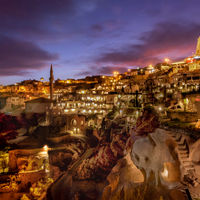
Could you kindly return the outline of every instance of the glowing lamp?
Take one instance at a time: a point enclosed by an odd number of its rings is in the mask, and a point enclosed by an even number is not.
[[[158,108],[159,111],[162,111],[162,107],[160,105]]]
[[[168,169],[165,167],[167,166],[165,166],[162,172],[161,171],[161,175],[165,178],[168,178],[169,172],[168,174]]]
[[[165,58],[164,60],[167,64],[168,62],[169,64],[170,60],[169,58]]]
[[[118,71],[114,71],[113,74],[115,76],[119,75],[119,72]]]
[[[48,146],[46,145],[44,145],[43,148],[44,151],[48,151]]]

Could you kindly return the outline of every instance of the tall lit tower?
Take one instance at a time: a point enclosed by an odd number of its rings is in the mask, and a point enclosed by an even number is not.
[[[195,55],[200,56],[200,35],[197,42],[196,53],[197,54]]]
[[[50,79],[49,77],[50,85],[50,99],[53,100],[53,83],[54,79],[53,72],[53,67],[51,63],[50,72]]]

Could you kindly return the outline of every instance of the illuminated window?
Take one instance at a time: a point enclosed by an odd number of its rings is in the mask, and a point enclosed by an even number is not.
[[[74,127],[75,126],[77,125],[77,121],[74,119],[72,119],[71,123]]]

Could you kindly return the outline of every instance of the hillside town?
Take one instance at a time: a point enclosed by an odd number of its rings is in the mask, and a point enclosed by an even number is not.
[[[196,53],[180,61],[174,62],[169,58],[164,58],[163,63],[143,67],[131,68],[126,72],[122,74],[115,70],[111,76],[105,75],[88,76],[82,79],[55,80],[53,64],[50,68],[50,76],[48,82],[42,78],[38,80],[27,80],[11,85],[0,85],[0,136],[1,140],[0,159],[0,199],[26,200],[43,199],[74,199],[78,200],[85,199],[119,200],[140,199],[147,199],[147,195],[156,200],[167,199],[200,199],[200,80],[200,36],[197,41]]]

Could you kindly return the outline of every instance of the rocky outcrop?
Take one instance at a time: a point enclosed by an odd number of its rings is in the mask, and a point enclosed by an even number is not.
[[[134,164],[140,169],[144,171],[146,180],[147,182],[151,175],[155,176],[156,185],[161,184],[165,184],[169,185],[171,181],[172,182],[176,182],[180,181],[180,173],[178,156],[175,150],[176,146],[176,144],[170,136],[166,134],[166,131],[161,129],[157,129],[152,133],[148,134],[148,136],[137,139],[134,143],[133,148],[132,146],[131,157],[132,159]]]
[[[84,160],[76,170],[76,173],[74,174],[74,178],[79,180],[90,179],[96,179],[94,180],[101,179],[105,179],[105,177],[109,174],[111,170],[117,162],[119,158],[121,158],[124,154],[123,150],[124,151],[126,143],[128,136],[126,133],[123,133],[119,135],[114,135],[111,143],[108,143],[102,144],[95,149],[93,154],[88,158]]]
[[[117,165],[112,169],[111,173],[107,176],[107,180],[109,183],[104,189],[102,195],[102,200],[106,200],[108,199],[112,200],[117,199],[133,199],[134,195],[133,196],[134,191],[130,192],[130,188],[134,188],[144,182],[144,177],[142,173],[133,163],[130,157],[130,153],[128,155],[118,161]],[[123,195],[121,192],[123,189]]]
[[[189,188],[191,193],[194,198],[200,198],[200,139],[195,142],[195,143],[190,146],[190,151],[188,159],[190,161],[190,165],[192,170],[188,172],[190,172],[190,179],[192,184]]]
[[[91,200],[97,199],[106,200],[129,200],[133,199],[138,200],[147,200],[151,199],[158,200],[162,199],[169,200],[185,200],[189,192],[194,197],[198,197],[197,189],[193,190],[199,179],[197,178],[198,174],[199,156],[195,156],[199,151],[199,144],[194,145],[192,149],[190,145],[184,136],[159,128],[158,116],[149,108],[144,110],[143,115],[139,117],[135,127],[132,129],[126,127],[120,131],[118,126],[117,131],[113,128],[111,121],[103,127],[109,127],[101,136],[102,139],[97,147],[89,149],[72,165],[71,164],[66,173],[59,178],[49,189],[47,193],[47,199],[52,200],[73,199],[80,200],[84,199]]]
[[[92,149],[88,149],[69,169],[67,173],[58,179],[48,190],[47,199],[54,199],[58,200],[67,199],[71,199],[75,198],[80,199],[97,199],[101,197],[102,191],[105,186],[106,182],[106,178],[112,169],[116,164],[118,160],[124,156],[124,151],[128,135],[124,132],[119,135],[114,135],[111,143],[103,143],[96,147]],[[62,192],[60,196],[56,195],[64,190],[68,192]]]

